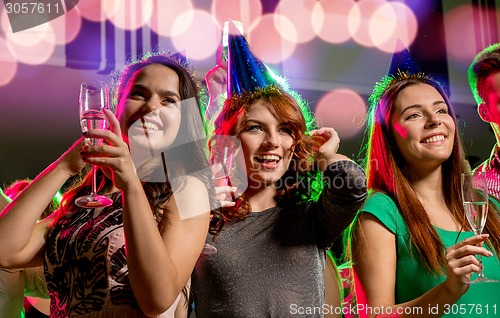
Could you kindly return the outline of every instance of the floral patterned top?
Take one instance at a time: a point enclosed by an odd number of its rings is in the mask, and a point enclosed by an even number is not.
[[[112,206],[101,209],[82,209],[66,215],[50,230],[46,238],[44,265],[46,280],[51,302],[51,317],[57,318],[70,317],[83,317],[87,318],[108,317],[146,317],[141,311],[133,294],[129,279],[126,255],[122,215],[121,194],[117,192],[111,196],[114,202]],[[179,296],[173,306],[159,317],[173,317]]]

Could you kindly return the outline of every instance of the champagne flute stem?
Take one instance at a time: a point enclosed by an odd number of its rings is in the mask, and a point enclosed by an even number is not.
[[[484,273],[484,268],[482,260],[482,255],[477,255],[477,258],[480,264],[480,270],[478,274],[478,278],[480,279],[484,279],[485,278]]]
[[[91,195],[95,195],[96,193],[96,181],[97,183],[96,176],[96,166],[94,165],[92,165],[92,176],[93,174],[92,179],[93,177],[92,184],[92,190]]]

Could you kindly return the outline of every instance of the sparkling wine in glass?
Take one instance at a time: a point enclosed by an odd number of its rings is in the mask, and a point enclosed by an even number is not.
[[[109,108],[109,103],[108,88],[105,82],[97,81],[88,81],[81,84],[79,100],[79,104],[80,120],[82,132],[86,132],[92,129],[106,129],[107,125],[107,119],[102,110]],[[110,206],[113,202],[110,198],[96,193],[96,168],[93,164],[92,169],[92,189],[90,194],[80,197],[75,200],[75,204],[81,207],[89,208],[93,208]],[[86,138],[86,141],[93,146],[102,144],[102,139],[98,138]]]
[[[473,231],[477,235],[481,235],[487,219],[488,209],[488,191],[486,174],[483,172],[476,172],[475,174],[471,172],[462,173],[461,183],[462,181],[462,195],[464,210],[468,221]],[[482,282],[498,282],[484,276],[484,267],[482,263],[482,255],[477,255],[481,267],[477,277],[469,282],[470,284]]]
[[[211,153],[211,158],[209,163],[212,167],[219,166],[219,170],[213,171],[213,179],[215,188],[234,185],[231,182],[231,174],[234,158],[240,146],[239,139],[233,136],[221,135],[215,135],[210,138],[209,146]],[[202,254],[210,255],[217,252],[217,248],[209,243],[206,243],[202,252]],[[234,193],[230,193],[233,203],[236,199]]]

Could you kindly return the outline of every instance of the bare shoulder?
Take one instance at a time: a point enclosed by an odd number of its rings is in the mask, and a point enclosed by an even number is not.
[[[206,185],[199,179],[195,177],[190,176],[185,179],[184,185],[181,188],[174,192],[173,196],[174,198],[173,203],[175,203],[180,219],[182,220],[209,213],[210,209],[209,197]]]
[[[204,183],[204,182],[197,178],[192,176],[187,176],[184,183],[182,187],[175,191],[174,192],[176,199],[178,195],[183,195],[181,196],[187,195],[191,196],[191,197],[195,195],[208,195],[207,187]]]

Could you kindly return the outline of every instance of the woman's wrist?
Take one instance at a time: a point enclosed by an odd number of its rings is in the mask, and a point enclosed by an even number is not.
[[[444,294],[446,295],[450,295],[450,298],[453,299],[452,303],[456,302],[459,299],[466,293],[470,286],[470,285],[466,284],[462,284],[462,286],[458,286],[457,283],[452,283],[448,277],[441,285],[443,289]],[[456,286],[451,286],[454,285]]]

